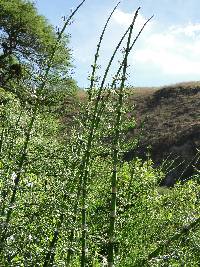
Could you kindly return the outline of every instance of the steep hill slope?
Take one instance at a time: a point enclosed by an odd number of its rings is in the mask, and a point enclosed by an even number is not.
[[[155,163],[155,164],[159,164],[164,160],[168,158],[168,160],[175,160],[175,163],[171,165],[171,169],[176,166],[174,170],[169,172],[168,176],[165,179],[164,184],[171,185],[178,179],[184,179],[191,175],[199,165],[198,154],[198,150],[200,147],[200,83],[196,82],[186,83],[178,84],[161,88],[145,90],[140,90],[136,89],[135,93],[130,96],[129,104],[133,107],[135,104],[135,111],[130,113],[136,116],[138,124],[137,129],[133,129],[129,134],[133,135],[135,134],[140,136],[139,146],[137,152],[140,156],[145,157],[148,148],[150,145],[150,152]],[[131,151],[126,155],[129,159],[135,154],[135,151]]]

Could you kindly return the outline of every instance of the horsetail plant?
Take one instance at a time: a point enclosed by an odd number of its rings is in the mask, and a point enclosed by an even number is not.
[[[64,214],[62,211],[57,222],[56,228],[54,230],[53,236],[51,241],[50,241],[49,245],[45,258],[44,262],[43,267],[53,266],[55,256],[56,252],[56,248],[57,242],[59,238],[59,236],[62,226],[64,219]],[[64,195],[63,201],[67,200],[66,199],[66,195]]]
[[[119,161],[120,151],[120,144],[119,146],[121,128],[122,124],[122,116],[123,102],[125,91],[124,93],[128,64],[128,58],[129,54],[144,28],[148,22],[152,17],[148,20],[145,23],[134,40],[132,44],[131,43],[132,34],[133,30],[140,8],[140,6],[136,11],[132,22],[128,30],[129,30],[128,41],[127,39],[126,47],[124,53],[124,58],[117,72],[113,81],[112,86],[116,88],[116,81],[121,79],[119,89],[116,89],[118,97],[116,111],[116,118],[114,130],[113,148],[112,159],[113,170],[112,168],[111,190],[110,223],[108,234],[109,241],[108,242],[108,267],[113,267],[115,260],[114,252],[116,240],[115,225],[116,218],[117,214],[117,177]],[[119,77],[122,70],[121,78]]]
[[[83,173],[81,174],[82,184],[82,247],[81,266],[84,267],[86,263],[86,253],[87,249],[86,244],[86,231],[87,233],[86,224],[86,208],[87,186],[87,181],[89,173],[90,156],[90,152],[94,136],[95,129],[97,129],[106,104],[105,100],[110,96],[109,89],[108,90],[107,97],[101,96],[104,89],[104,85],[109,72],[110,68],[117,53],[120,47],[126,36],[129,32],[133,26],[130,25],[120,40],[115,49],[112,55],[106,68],[101,82],[96,94],[93,111],[90,120],[89,132],[87,142],[85,157],[83,160],[84,164],[83,169]],[[94,80],[93,82],[94,76],[94,70],[96,70],[96,59],[93,68],[93,73],[91,83],[93,86]],[[130,39],[129,41],[129,46],[127,52],[127,56],[130,52]],[[138,9],[134,18],[134,23],[138,13],[139,9]],[[142,29],[137,36],[135,42],[140,34],[146,24],[145,24]],[[92,88],[90,86],[90,100],[92,95],[91,92]],[[100,47],[98,45],[96,55],[98,55],[98,51]],[[100,44],[102,39],[103,35],[101,35]],[[114,81],[113,86],[116,85]],[[124,60],[122,65],[127,65],[124,64]],[[120,70],[117,74],[119,75]],[[105,30],[104,27],[103,34]],[[95,60],[97,57],[95,55]],[[135,44],[133,43],[132,47]],[[108,20],[110,20],[110,16]],[[107,28],[107,22],[106,25]],[[111,14],[112,15],[113,11]]]
[[[104,35],[105,31],[110,20],[119,3],[118,3],[113,10],[108,18],[101,34],[99,42],[97,46],[97,50],[95,56],[94,65],[93,63],[92,67],[91,83],[88,92],[89,98],[88,102],[90,106],[93,96],[95,100],[94,103],[94,108],[92,112],[92,119],[89,115],[88,111],[90,107],[88,106],[86,113],[88,118],[85,120],[90,119],[89,124],[88,135],[86,143],[87,143],[82,162],[80,169],[80,179],[79,184],[82,186],[77,189],[77,202],[75,205],[73,223],[75,223],[76,219],[76,215],[77,211],[80,192],[82,187],[82,247],[81,266],[85,266],[86,260],[86,250],[87,252],[86,243],[86,205],[87,185],[87,181],[89,173],[89,169],[91,149],[94,137],[95,129],[99,126],[95,123],[100,120],[100,117],[97,117],[97,113],[99,105],[103,103],[101,96],[104,86],[105,81],[112,63],[117,52],[128,31],[124,34],[116,48],[110,60],[103,77],[100,88],[97,91],[97,96],[94,96],[92,91],[94,86],[96,69],[97,69],[97,61],[99,56],[99,52]],[[67,258],[67,266],[69,266],[70,262],[71,253],[72,249],[69,247]],[[70,245],[73,241],[74,232],[73,228],[70,235]]]
[[[133,28],[135,21],[136,18],[138,14],[136,12],[136,14],[130,28],[129,36],[128,37],[127,46],[125,51],[125,55],[123,63],[123,70],[119,92],[117,108],[116,112],[117,112],[114,137],[113,144],[113,161],[112,182],[112,189],[111,206],[110,219],[109,238],[108,259],[108,265],[109,267],[113,267],[114,265],[114,255],[115,233],[115,224],[116,212],[117,190],[117,169],[119,153],[119,142],[121,123],[121,117],[123,101],[123,94],[124,86],[126,78],[127,66],[127,60],[130,44],[132,33]]]
[[[119,5],[120,3],[119,1],[116,6],[114,8],[107,20],[100,37],[99,40],[97,47],[97,49],[95,55],[94,62],[92,66],[92,71],[90,79],[91,81],[90,86],[88,92],[89,98],[89,102],[91,101],[92,95],[92,90],[94,86],[96,79],[95,77],[97,68],[97,62],[99,57],[99,53],[101,45],[101,44],[103,40],[104,35],[109,22],[113,14]]]
[[[97,62],[99,57],[99,53],[101,45],[106,29],[111,18],[113,14],[117,8],[120,2],[119,2],[112,11],[106,22],[106,23],[101,34],[95,55],[94,62],[92,66],[92,72],[90,78],[90,85],[87,93],[88,93],[89,98],[88,99],[88,103],[85,116],[86,121],[89,120],[89,111],[93,95],[93,91],[95,82],[96,81],[95,77],[97,68]],[[78,209],[79,202],[79,199],[81,191],[82,177],[82,172],[79,176],[79,184],[76,195],[77,197],[77,199],[74,207],[73,224],[77,223],[76,222]],[[74,227],[73,227],[70,234],[69,241],[70,243],[67,254],[67,266],[69,266],[73,249],[72,250],[72,245],[74,237],[75,230]],[[86,162],[83,159],[80,170],[82,171],[85,166],[84,162]],[[99,103],[100,98],[101,97],[97,98],[97,102]],[[93,137],[94,136],[91,136],[91,141]],[[84,214],[82,210],[82,215]],[[83,243],[82,245],[85,247],[85,246]]]
[[[123,62],[122,62],[119,67],[116,74],[115,75],[112,82],[110,86],[107,90],[107,95],[103,96],[102,99],[104,96],[104,101],[102,101],[101,105],[98,111],[97,118],[98,118],[100,118],[103,113],[104,109],[105,109],[106,103],[109,98],[111,94],[112,89],[115,89],[116,87],[116,83],[119,79],[120,81],[120,76],[119,78],[123,66]],[[143,30],[147,24],[153,17],[152,15],[145,23],[144,23],[141,29],[135,38],[130,47],[128,52],[129,54],[131,50],[132,52],[133,47],[135,44],[137,40],[141,34]],[[128,32],[129,28],[127,30],[120,41],[118,45],[120,46],[121,44]],[[102,81],[100,89],[101,88],[103,88],[107,74]],[[96,122],[96,127],[98,127],[99,120],[97,119]],[[116,47],[114,54],[116,54],[118,47]],[[135,14],[139,11],[140,8],[138,8]],[[111,57],[111,63],[114,58],[112,59]]]
[[[82,250],[81,263],[81,267],[84,267],[86,263],[86,251],[87,253],[86,238],[87,229],[86,220],[86,210],[87,188],[87,182],[89,173],[90,157],[93,140],[95,131],[101,118],[99,117],[98,116],[98,110],[100,109],[103,111],[101,107],[105,107],[104,103],[101,99],[102,94],[107,76],[114,59],[124,39],[128,33],[130,29],[130,25],[120,40],[115,49],[112,55],[106,68],[101,82],[99,87],[97,91],[97,96],[95,97],[94,108],[92,113],[91,120],[89,126],[87,142],[85,154],[83,160],[83,168],[82,166],[83,171],[80,176],[81,177],[82,189]],[[107,23],[106,26],[107,28]]]
[[[111,90],[116,88],[116,83],[119,79],[120,81],[120,77],[119,77],[123,66],[123,62],[122,62],[119,67],[116,74],[115,75],[112,82],[110,88],[109,87],[107,91],[108,91],[106,96],[105,97],[104,102],[102,104],[101,108],[99,109],[97,117],[101,117],[101,113],[102,114],[105,107],[106,102],[108,99],[111,93]],[[133,47],[141,34],[147,24],[153,17],[152,15],[143,25],[141,29],[135,38],[131,45],[129,49],[129,52],[132,51]],[[138,12],[140,8],[138,8],[136,12]]]

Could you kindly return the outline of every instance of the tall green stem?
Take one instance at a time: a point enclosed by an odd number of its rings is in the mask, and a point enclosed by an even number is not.
[[[3,145],[4,135],[4,130],[5,132],[4,128],[2,128],[0,142],[0,156],[1,154]]]
[[[89,125],[86,149],[82,162],[80,176],[80,184],[82,187],[82,247],[81,266],[85,266],[86,262],[86,253],[87,249],[86,244],[87,231],[86,226],[86,209],[87,187],[87,183],[89,171],[91,149],[94,137],[94,135],[96,127],[96,117],[99,104],[101,100],[101,95],[103,88],[104,83],[111,65],[116,53],[118,50],[122,42],[126,35],[127,34],[125,34],[118,45],[114,53],[111,58],[106,70],[106,74],[104,76],[104,80],[102,81],[100,89],[98,91],[97,96],[95,100],[94,108],[91,120]],[[97,46],[97,50],[95,56],[94,65],[93,63],[92,69],[91,82],[89,90],[89,103],[90,103],[92,95],[92,91],[94,83],[94,78],[97,66],[97,60],[99,56],[99,51],[103,37],[109,21],[110,21],[112,15],[116,9],[119,3],[118,3],[111,13],[105,25],[101,35],[100,40]],[[71,254],[71,249],[68,250],[67,262],[67,266],[69,266]],[[70,243],[72,243],[73,238],[74,234],[74,230],[72,230],[70,236]],[[77,217],[75,213],[74,218],[76,222]],[[88,112],[87,110],[87,114],[88,116]],[[79,195],[79,191],[78,189],[78,193]]]
[[[116,236],[115,231],[115,227],[117,204],[116,206],[117,200],[117,170],[118,166],[119,150],[119,143],[121,124],[122,109],[123,105],[124,88],[126,77],[127,67],[127,63],[128,55],[130,51],[130,45],[133,28],[136,19],[138,14],[138,9],[135,14],[132,24],[130,25],[129,34],[127,42],[127,45],[123,62],[123,67],[121,83],[120,85],[119,92],[117,108],[117,114],[115,126],[115,129],[113,145],[113,165],[112,176],[111,187],[112,185],[111,194],[111,205],[110,218],[109,237],[108,258],[108,267],[113,267],[114,265],[114,249]]]
[[[89,103],[91,100],[92,94],[92,90],[94,85],[95,79],[95,75],[97,67],[97,61],[99,57],[99,53],[101,45],[101,44],[103,40],[104,35],[109,22],[113,14],[119,5],[120,3],[119,1],[116,6],[114,8],[107,20],[100,37],[99,42],[97,46],[97,50],[96,50],[94,62],[92,66],[91,82],[90,85],[88,93],[89,95]]]

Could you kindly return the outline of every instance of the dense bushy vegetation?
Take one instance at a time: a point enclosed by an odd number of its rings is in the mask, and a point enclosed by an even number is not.
[[[48,106],[48,101],[41,101],[45,89],[56,85],[46,78],[51,74],[52,60],[57,48],[57,42],[49,59],[44,72],[40,74],[41,82],[37,88],[34,101],[26,101],[11,90],[7,90],[8,85],[0,87],[0,149],[1,153],[0,164],[0,201],[1,205],[0,226],[0,266],[115,266],[172,266],[199,266],[200,260],[199,245],[200,239],[199,222],[199,190],[198,175],[184,184],[176,184],[173,189],[168,189],[158,186],[164,175],[161,169],[155,169],[151,160],[141,161],[138,157],[129,162],[123,162],[123,154],[131,147],[135,146],[137,142],[134,138],[127,143],[123,133],[130,127],[134,127],[135,123],[134,119],[126,120],[126,94],[125,85],[127,69],[127,59],[132,47],[139,36],[132,38],[132,32],[139,8],[134,15],[133,21],[117,46],[112,56],[104,77],[100,82],[96,77],[97,61],[104,32],[102,33],[94,61],[88,94],[87,102],[82,104],[80,115],[73,119],[73,123],[67,127],[63,123],[60,112],[62,103],[67,101],[55,98]],[[112,83],[106,88],[105,84],[108,72],[113,59],[126,38],[126,42],[115,77]],[[9,81],[9,89],[19,83],[14,78]],[[67,94],[71,96],[71,86],[65,89],[67,100]],[[66,21],[63,29],[65,29],[74,13]],[[58,35],[58,41],[63,39]]]

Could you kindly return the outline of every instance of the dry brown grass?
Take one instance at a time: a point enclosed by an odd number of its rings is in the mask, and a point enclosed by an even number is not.
[[[135,88],[130,88],[126,90],[128,91],[130,95],[140,96],[140,95],[144,96],[145,95],[150,95],[154,93],[156,91],[160,89],[160,87],[133,87]]]
[[[184,88],[188,89],[189,88],[193,88],[197,86],[200,86],[200,81],[189,81],[185,82],[177,83],[165,86],[162,87],[180,87],[184,89]]]
[[[198,148],[200,145],[200,140],[197,138],[200,134],[200,82],[185,82],[154,89],[153,91],[146,89],[144,93],[132,95],[131,94],[129,102],[130,108],[135,106],[135,110],[129,108],[132,112],[132,116],[136,117],[138,123],[137,129],[132,132],[133,136],[140,131],[142,122],[144,123],[141,139],[141,145],[144,147],[150,146],[158,148],[160,146],[160,150],[164,150],[172,145],[183,142],[188,139],[192,139],[193,136]]]

